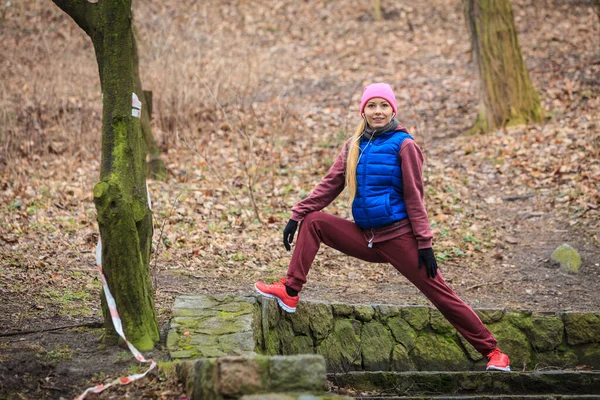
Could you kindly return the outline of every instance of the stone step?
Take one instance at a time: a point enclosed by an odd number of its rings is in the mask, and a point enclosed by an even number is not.
[[[185,384],[187,393],[190,399],[197,400],[237,399],[244,398],[249,400],[258,399],[287,400],[310,400],[321,399],[327,389],[325,359],[320,355],[266,356],[254,355],[256,356],[232,356],[213,358],[206,358],[178,363],[177,370],[180,380]],[[329,396],[328,399],[342,399],[337,396]]]
[[[517,396],[514,398],[527,398],[526,395],[536,395],[540,398],[564,398],[557,395],[600,395],[600,372],[582,371],[513,372],[508,373],[498,372],[441,372],[423,371],[421,372],[351,372],[343,374],[329,374],[328,378],[335,386],[361,392],[371,393],[372,399],[394,396],[431,396],[430,398],[445,398],[436,396],[445,396],[453,399],[457,396],[494,396]]]
[[[479,395],[470,395],[464,396],[460,395],[452,396],[447,396],[443,395],[439,396],[404,396],[400,397],[378,396],[361,396],[360,400],[600,400],[600,395],[562,395],[558,394],[542,395],[487,395],[481,394]]]

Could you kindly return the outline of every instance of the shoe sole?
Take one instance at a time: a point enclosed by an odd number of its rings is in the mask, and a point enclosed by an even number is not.
[[[293,308],[286,305],[279,297],[263,292],[257,288],[255,284],[255,290],[260,294],[265,297],[269,298],[273,298],[276,299],[280,307],[285,311],[289,313],[294,313],[296,310],[296,308]]]
[[[489,366],[491,367],[487,367],[486,370],[493,371],[497,371],[510,372],[510,366],[505,367],[505,368],[493,366]]]

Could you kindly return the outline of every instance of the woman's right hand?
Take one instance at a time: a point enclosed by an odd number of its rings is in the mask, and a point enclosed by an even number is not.
[[[285,247],[288,251],[292,248],[290,246],[293,240],[296,230],[297,230],[298,222],[294,220],[290,219],[284,229],[283,234],[283,242]]]

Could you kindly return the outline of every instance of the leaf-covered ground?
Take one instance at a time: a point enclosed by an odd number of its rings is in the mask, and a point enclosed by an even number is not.
[[[600,310],[600,195],[600,22],[586,1],[512,1],[524,60],[548,116],[543,124],[510,128],[482,136],[464,136],[477,114],[478,89],[460,2],[445,0],[427,2],[383,1],[385,20],[374,22],[371,1],[196,1],[170,3],[156,1],[134,2],[135,23],[139,33],[143,83],[153,91],[153,128],[169,172],[166,182],[149,181],[155,220],[154,250],[151,264],[160,322],[166,327],[173,298],[182,292],[251,292],[255,280],[283,277],[291,255],[282,246],[282,230],[296,201],[307,195],[325,173],[358,120],[358,102],[364,84],[386,80],[396,89],[400,120],[411,132],[425,153],[426,202],[435,235],[434,247],[444,276],[464,300],[475,307],[527,308],[540,311]],[[93,48],[80,29],[51,2],[35,5],[17,1],[0,5],[0,91],[0,369],[0,397],[71,397],[93,382],[100,382],[132,369],[124,349],[96,349],[100,330],[88,327],[26,334],[22,332],[96,323],[100,320],[99,282],[93,253],[98,237],[92,191],[99,174],[101,101]],[[364,263],[322,248],[301,298],[359,303],[428,304],[426,299],[390,266]],[[177,398],[182,392],[163,372],[134,386],[110,391],[100,397],[132,397]],[[565,275],[550,260],[551,251],[564,242],[579,250],[584,260],[579,275]],[[325,210],[350,218],[344,194]],[[153,355],[165,359],[163,349]]]

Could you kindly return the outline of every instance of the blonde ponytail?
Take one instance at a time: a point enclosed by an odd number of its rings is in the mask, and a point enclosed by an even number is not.
[[[346,167],[346,186],[348,190],[349,200],[351,206],[356,194],[357,185],[356,176],[356,169],[359,157],[360,149],[360,138],[363,133],[366,124],[364,118],[359,125],[355,133],[350,141],[348,151]]]

